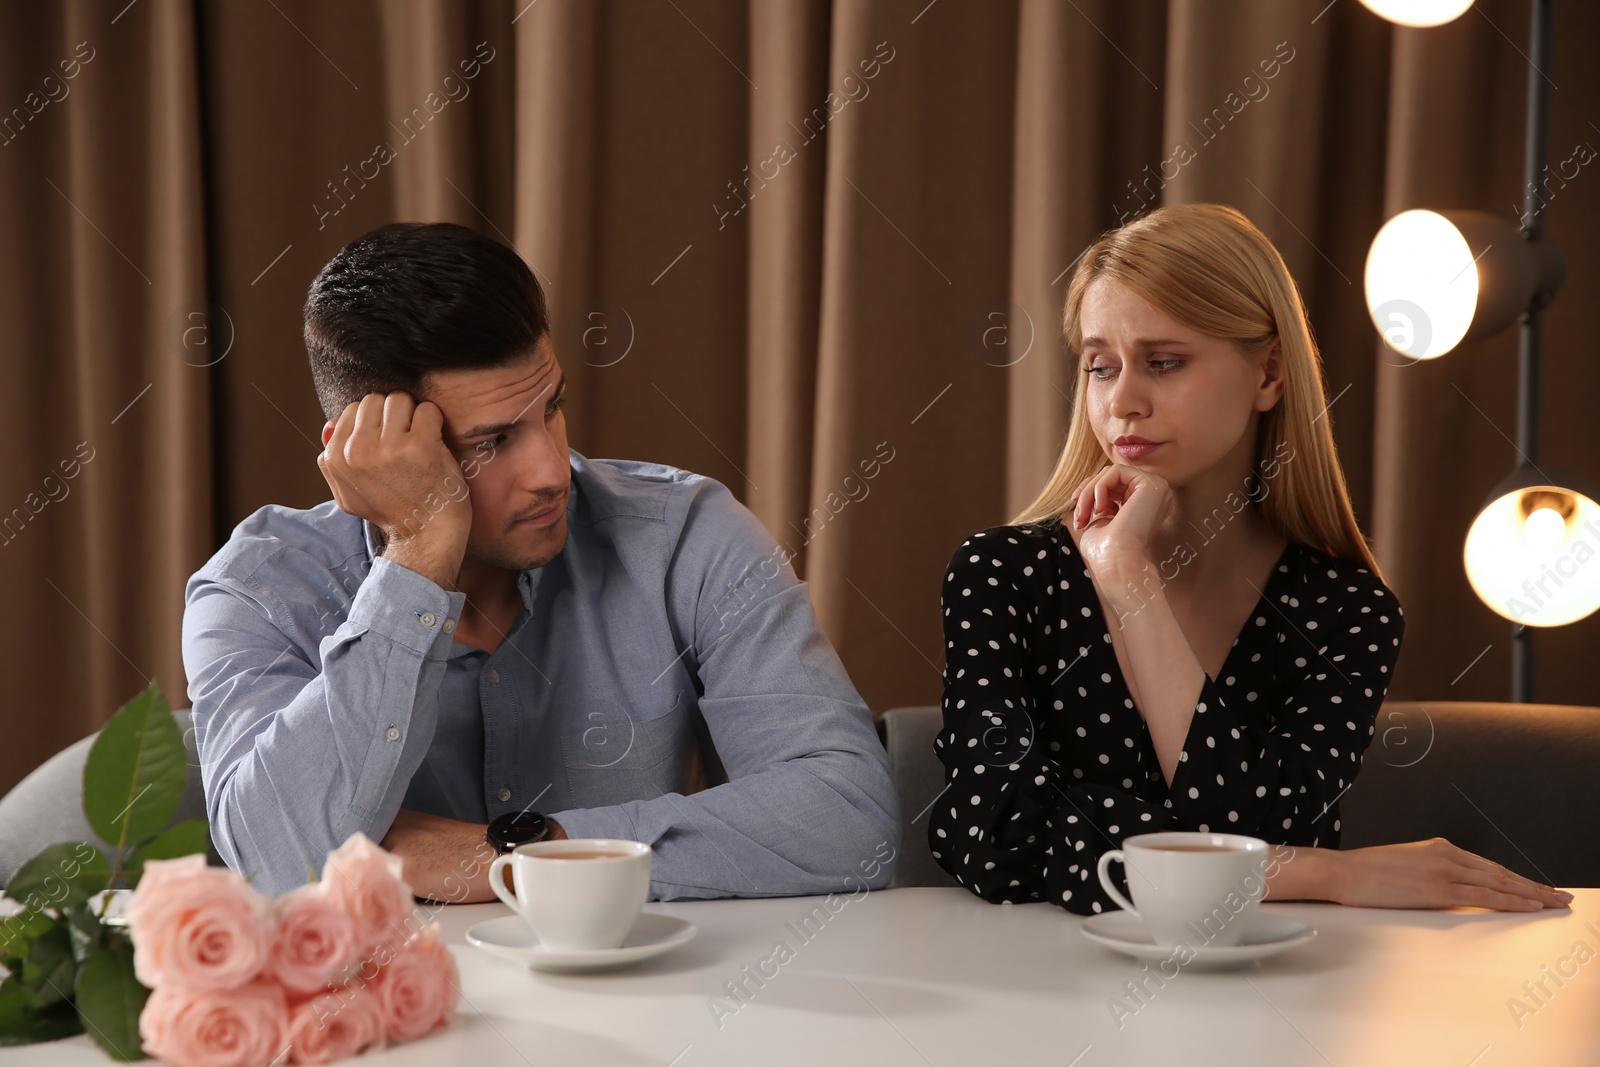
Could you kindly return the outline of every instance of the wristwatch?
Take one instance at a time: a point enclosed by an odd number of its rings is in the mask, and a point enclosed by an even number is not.
[[[487,825],[486,838],[499,854],[506,854],[520,845],[544,840],[550,832],[549,822],[543,814],[531,811],[518,811],[499,816]]]

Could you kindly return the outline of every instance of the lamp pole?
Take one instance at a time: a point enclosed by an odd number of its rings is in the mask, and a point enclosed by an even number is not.
[[[1543,238],[1546,206],[1542,183],[1547,155],[1549,116],[1549,83],[1547,75],[1551,46],[1551,15],[1553,0],[1531,0],[1531,54],[1527,90],[1524,174],[1525,180],[1521,231],[1524,241],[1537,241]],[[1520,316],[1519,348],[1517,446],[1523,461],[1536,468],[1538,461],[1540,362],[1542,347],[1542,313],[1552,294],[1538,293]],[[1527,624],[1512,624],[1512,702],[1528,703],[1533,701],[1533,631]]]

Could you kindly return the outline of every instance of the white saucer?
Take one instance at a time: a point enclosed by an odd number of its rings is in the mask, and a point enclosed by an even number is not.
[[[1286,917],[1257,912],[1251,918],[1238,944],[1229,946],[1190,945],[1191,958],[1185,964],[1180,949],[1158,946],[1140,919],[1123,909],[1085,918],[1080,929],[1084,936],[1116,951],[1138,959],[1154,961],[1172,959],[1183,966],[1226,964],[1264,958],[1308,942],[1317,937],[1317,931],[1307,924]]]
[[[639,917],[620,948],[589,950],[554,950],[541,946],[537,936],[521,916],[515,914],[477,924],[467,930],[465,936],[468,943],[501,958],[525,964],[535,970],[561,972],[597,971],[626,966],[666,952],[691,940],[699,932],[695,925],[681,918],[646,912]]]

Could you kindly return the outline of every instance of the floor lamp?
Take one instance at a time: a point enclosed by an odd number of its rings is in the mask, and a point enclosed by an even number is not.
[[[1517,468],[1492,490],[1465,538],[1463,560],[1470,586],[1486,605],[1512,622],[1512,701],[1533,700],[1533,628],[1570,624],[1600,608],[1600,514],[1594,489],[1580,477],[1538,464],[1538,440],[1542,312],[1565,277],[1565,255],[1543,235],[1549,178],[1546,165],[1549,119],[1549,68],[1552,0],[1533,0],[1525,143],[1523,211],[1516,224],[1484,212],[1403,211],[1385,223],[1372,243],[1366,264],[1365,291],[1372,319],[1390,348],[1419,360],[1442,356],[1463,342],[1496,334],[1516,320],[1519,324]],[[1431,26],[1448,21],[1470,8],[1472,0],[1362,0],[1373,11],[1405,26]]]

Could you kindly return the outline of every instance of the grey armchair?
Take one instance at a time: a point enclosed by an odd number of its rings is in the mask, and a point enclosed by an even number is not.
[[[1342,849],[1440,837],[1525,875],[1563,887],[1600,887],[1600,843],[1589,820],[1600,811],[1600,708],[1583,706],[1399,701],[1384,703],[1358,778],[1341,800]],[[904,707],[885,712],[880,722],[902,808],[903,844],[892,886],[957,884],[932,858],[926,842],[926,809],[944,787],[943,769],[933,751],[933,739],[943,725],[938,707]]]
[[[1342,849],[1440,837],[1529,877],[1564,887],[1600,887],[1600,843],[1589,822],[1600,809],[1600,707],[1474,702],[1395,702],[1384,703],[1358,779],[1341,802]]]
[[[933,742],[942,725],[941,710],[933,705],[892,709],[880,717],[879,726],[887,749],[891,773],[900,801],[902,828],[902,842],[890,888],[905,886],[954,886],[958,884],[932,857],[927,841],[927,813],[933,801],[945,788],[943,767],[935,755]]]
[[[33,771],[0,800],[0,889],[7,885],[20,866],[50,844],[71,841],[88,841],[110,854],[111,848],[94,834],[83,813],[82,791],[84,766],[95,735],[90,735],[67,747]],[[194,733],[188,709],[175,711],[187,750],[188,776],[182,801],[174,822],[206,816]],[[220,863],[213,850],[209,862]]]

